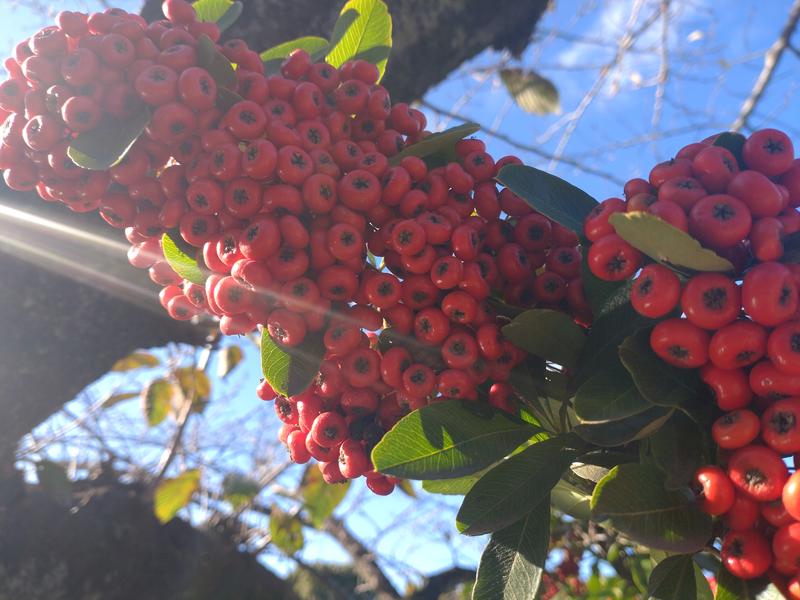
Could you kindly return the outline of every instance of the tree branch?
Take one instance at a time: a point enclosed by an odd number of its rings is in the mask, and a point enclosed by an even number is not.
[[[800,0],[795,0],[790,10],[789,15],[779,36],[765,53],[763,67],[750,94],[742,105],[738,116],[731,126],[732,131],[738,131],[747,126],[748,121],[762,97],[774,74],[784,52],[789,46],[791,39],[800,19]]]

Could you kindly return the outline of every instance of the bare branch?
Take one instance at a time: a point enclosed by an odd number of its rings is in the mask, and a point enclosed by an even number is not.
[[[662,21],[660,55],[660,64],[657,79],[657,85],[655,94],[652,123],[655,129],[659,127],[663,106],[663,101],[669,76],[669,50],[668,46],[670,21],[669,20],[669,9],[671,0],[661,0],[660,6]]]
[[[555,160],[555,156],[540,149],[540,148],[522,143],[504,134],[499,131],[476,122],[472,119],[443,109],[423,99],[418,102],[420,105],[449,118],[464,121],[475,122],[485,134],[497,139],[505,142],[514,147],[532,154],[546,160]],[[596,176],[609,181],[617,185],[623,185],[624,181],[618,178],[611,173],[593,168],[567,157],[562,157],[556,160],[560,162],[574,167],[582,172]]]
[[[790,41],[800,19],[800,0],[795,0],[790,10],[788,18],[779,36],[765,53],[763,67],[748,98],[743,102],[738,116],[730,128],[734,131],[739,131],[746,126],[749,119],[761,99],[775,72],[785,50],[790,47]]]

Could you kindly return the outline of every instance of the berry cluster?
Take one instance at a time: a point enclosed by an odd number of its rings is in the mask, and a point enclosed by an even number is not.
[[[793,598],[800,598],[800,473],[791,474],[784,460],[800,453],[800,307],[800,264],[782,262],[785,236],[800,231],[800,159],[795,160],[792,142],[783,132],[768,129],[755,132],[744,141],[739,160],[726,148],[713,144],[716,137],[684,147],[673,160],[654,166],[647,181],[636,178],[625,185],[626,200],[612,198],[600,204],[585,221],[585,235],[594,242],[587,256],[593,274],[608,281],[632,277],[631,304],[639,314],[657,321],[650,336],[651,349],[664,361],[678,368],[699,369],[701,379],[709,387],[722,414],[713,424],[712,433],[722,466],[708,465],[699,469],[693,477],[701,510],[725,518],[721,549],[723,563],[732,574],[749,580],[771,570],[792,579],[786,584]],[[618,211],[648,211],[693,236],[706,247],[729,259],[735,268],[733,273],[699,273],[683,279],[666,266],[654,262],[643,267],[643,255],[615,234],[607,219]]]
[[[403,103],[392,104],[375,65],[358,59],[335,68],[297,49],[282,63],[279,74],[265,76],[259,56],[239,39],[219,44],[216,25],[198,22],[193,8],[183,0],[164,1],[166,20],[150,23],[116,8],[91,15],[61,12],[56,22],[18,45],[6,65],[11,77],[0,85],[0,109],[4,118],[0,162],[7,185],[18,190],[35,190],[45,201],[59,201],[77,213],[96,210],[113,227],[123,229],[130,244],[129,261],[161,286],[160,302],[174,319],[187,320],[203,314],[216,317],[222,334],[237,336],[263,327],[279,346],[302,353],[311,341],[320,340],[324,355],[318,375],[309,389],[290,397],[278,396],[265,380],[258,387],[259,397],[272,401],[284,425],[279,435],[297,464],[316,458],[328,483],[366,475],[368,486],[378,494],[390,493],[397,481],[372,471],[369,450],[401,416],[432,401],[448,399],[486,400],[498,408],[514,412],[513,392],[506,379],[526,354],[502,338],[497,306],[548,307],[569,311],[582,324],[592,320],[580,283],[581,258],[577,235],[537,213],[508,189],[498,190],[494,177],[503,165],[520,162],[512,156],[494,160],[479,139],[462,140],[434,169],[418,156],[397,154],[427,136],[425,115]],[[78,168],[67,152],[76,137],[143,112],[151,115],[143,132],[119,163],[104,171]],[[191,250],[204,274],[204,283],[182,279],[164,258],[161,236],[166,232]],[[236,66],[234,82],[222,84],[201,60],[209,47]]]

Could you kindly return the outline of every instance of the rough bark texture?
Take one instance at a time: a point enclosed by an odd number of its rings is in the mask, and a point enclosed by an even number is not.
[[[104,485],[91,484],[87,493],[77,495],[79,502],[72,510],[36,488],[27,488],[17,481],[12,512],[0,511],[0,600],[257,600],[266,599],[297,600],[288,584],[258,563],[255,557],[240,552],[228,539],[213,532],[200,530],[176,518],[164,525],[158,522],[138,486],[115,483]],[[4,481],[4,495],[9,493],[9,481]]]
[[[0,456],[10,457],[18,440],[110,369],[114,362],[136,349],[162,346],[171,341],[199,344],[205,339],[205,329],[170,319],[157,303],[157,289],[144,272],[137,271],[127,264],[123,247],[101,246],[95,237],[88,241],[22,220],[10,219],[0,214],[0,274],[0,313],[3,323],[0,348]],[[14,194],[6,190],[0,196],[0,208],[19,208],[26,214],[100,236],[99,240],[125,242],[121,232],[112,230],[90,215],[74,215],[59,205],[45,203],[27,194]],[[96,280],[91,273],[99,273],[102,279]]]
[[[386,0],[393,19],[393,46],[384,83],[395,100],[409,101],[420,97],[432,86],[441,81],[458,66],[487,47],[507,48],[517,55],[526,47],[535,26],[548,4],[547,0],[392,0]],[[305,35],[329,36],[343,2],[311,0],[245,0],[243,14],[234,26],[225,33],[226,37],[240,37],[256,50],[265,50],[279,43]],[[142,14],[149,20],[160,18],[161,0],[146,0]]]

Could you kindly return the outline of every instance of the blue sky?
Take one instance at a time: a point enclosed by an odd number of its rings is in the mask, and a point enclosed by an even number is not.
[[[791,0],[736,0],[724,4],[710,0],[673,0],[666,25],[660,16],[638,36],[630,50],[614,63],[620,37],[628,30],[638,30],[658,8],[659,0],[558,0],[539,25],[534,42],[517,61],[500,52],[487,51],[467,63],[425,96],[426,103],[475,121],[534,151],[521,150],[506,141],[486,136],[492,154],[515,153],[534,166],[549,169],[600,199],[621,193],[621,180],[647,175],[653,164],[669,158],[683,145],[726,128],[734,120],[762,66],[764,51],[781,31]],[[379,553],[407,562],[421,573],[432,573],[456,563],[465,567],[475,566],[484,540],[459,538],[452,524],[457,502],[446,499],[422,512],[398,491],[389,499],[370,499],[363,504],[364,488],[356,485],[339,511],[356,533],[370,540],[390,522],[399,524],[380,536]],[[752,127],[778,126],[800,141],[798,55],[787,52],[751,121]],[[545,116],[529,115],[514,106],[493,69],[499,64],[532,68],[555,83],[561,95],[561,114]],[[206,420],[233,423],[261,407],[249,390],[259,376],[256,350],[248,347],[246,362],[222,388],[225,401],[214,403]],[[23,1],[3,2],[4,13],[0,28],[0,43],[9,49],[23,36],[52,21],[52,15],[43,14]],[[307,559],[345,560],[335,544],[316,535],[303,556]],[[571,115],[585,103],[588,89],[597,91],[567,141]],[[450,127],[459,122],[426,108],[431,128]],[[59,9],[84,10],[97,8],[98,2],[57,2]],[[268,554],[266,561],[283,572],[292,564],[277,554]],[[537,154],[553,155],[561,150],[567,160],[581,164],[584,168],[552,161]],[[116,6],[135,11],[140,1],[116,0]],[[119,409],[132,423],[141,418],[134,409]],[[410,578],[401,569],[391,570],[396,583]],[[105,380],[93,393],[104,393],[115,381]],[[597,81],[602,67],[609,67],[607,77]],[[435,536],[414,533],[435,528]],[[603,176],[589,174],[585,169],[605,172]],[[235,465],[245,468],[240,458],[233,458]],[[659,73],[669,75],[659,86]]]

